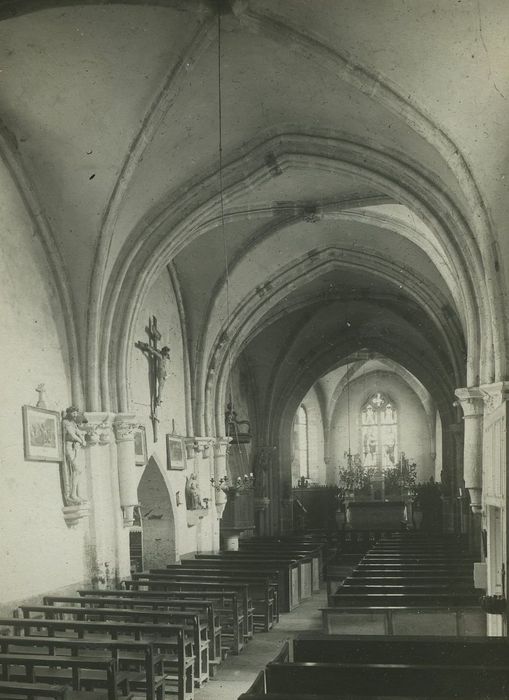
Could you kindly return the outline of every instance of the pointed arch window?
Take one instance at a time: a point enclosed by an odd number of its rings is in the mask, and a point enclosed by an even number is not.
[[[309,478],[309,431],[307,411],[302,404],[297,411],[296,422],[296,428],[297,448],[299,460],[299,473],[300,477]]]
[[[363,465],[367,467],[389,468],[395,466],[398,460],[398,440],[399,436],[398,421],[398,411],[396,405],[387,395],[377,392],[362,406],[360,419],[361,429],[361,451]]]

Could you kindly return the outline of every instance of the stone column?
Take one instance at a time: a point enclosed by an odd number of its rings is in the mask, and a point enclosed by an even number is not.
[[[231,437],[222,437],[216,439],[213,446],[214,448],[214,479],[217,485],[220,480],[227,476],[227,455],[228,447],[231,441]],[[226,494],[220,489],[215,489],[215,501],[217,516],[220,520],[224,511],[227,499]]]
[[[112,445],[112,419],[114,414],[99,412],[88,412],[84,414],[87,421],[87,447],[85,451],[88,496],[91,504],[89,524],[89,538],[87,548],[88,569],[92,585],[99,588],[113,584],[118,575],[118,565],[119,557],[117,532],[118,522],[115,506],[115,495],[112,489],[112,467],[115,463],[114,447]]]
[[[134,440],[134,431],[138,424],[134,414],[117,414],[113,424],[117,446],[117,461],[120,502],[123,513],[124,526],[128,527],[132,526],[134,519],[134,508],[138,505],[137,486],[137,477],[135,465]]]
[[[465,483],[465,488],[469,491],[471,508],[474,514],[479,514],[482,509],[482,456],[483,434],[483,417],[484,409],[483,394],[478,387],[458,388],[455,393],[463,410],[464,418],[464,444],[463,467],[463,476]]]

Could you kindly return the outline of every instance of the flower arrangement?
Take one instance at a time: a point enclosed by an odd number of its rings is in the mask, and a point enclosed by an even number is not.
[[[213,488],[217,491],[222,491],[227,494],[233,494],[242,493],[253,489],[254,485],[254,477],[253,473],[246,474],[242,477],[240,476],[232,483],[228,475],[221,477],[217,482],[215,478],[210,478],[210,482]]]
[[[367,468],[362,466],[362,462],[359,454],[353,455],[347,453],[347,466],[338,468],[339,484],[342,489],[346,492],[350,492],[367,493],[375,473],[376,469],[372,467]]]
[[[413,493],[415,488],[416,482],[417,466],[415,462],[405,457],[405,453],[401,453],[401,456],[399,465],[384,470],[385,484],[385,489],[386,493],[397,493],[406,490]]]

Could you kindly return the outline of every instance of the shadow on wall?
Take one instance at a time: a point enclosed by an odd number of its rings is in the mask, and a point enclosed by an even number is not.
[[[168,485],[160,468],[155,459],[151,457],[143,473],[138,486],[138,498],[140,505],[143,535],[143,564],[145,569],[163,567],[167,564],[176,562],[177,556],[175,513],[175,504],[171,496]]]

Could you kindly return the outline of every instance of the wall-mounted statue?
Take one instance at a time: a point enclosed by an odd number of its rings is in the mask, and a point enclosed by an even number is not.
[[[193,473],[187,478],[186,483],[185,493],[186,497],[186,506],[188,510],[195,510],[202,509],[203,505],[201,500],[200,491],[198,480],[196,474]]]
[[[82,426],[87,420],[79,420],[80,412],[77,407],[72,406],[67,408],[62,422],[65,458],[63,475],[64,499],[67,505],[78,505],[83,503],[85,499],[80,494],[80,481],[83,471],[83,469],[79,455],[81,448],[86,446],[86,439],[87,431],[82,429]]]

